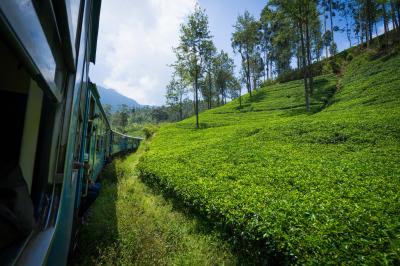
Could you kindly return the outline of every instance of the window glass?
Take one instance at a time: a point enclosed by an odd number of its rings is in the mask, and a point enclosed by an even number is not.
[[[79,17],[80,6],[81,0],[66,0],[67,11],[68,13],[68,18],[71,32],[72,42],[73,43],[75,43],[75,40],[77,36],[78,23]]]
[[[56,98],[60,100],[61,94],[61,88],[57,86],[56,79],[56,63],[34,8],[31,1],[0,1],[0,8],[4,13],[5,16],[21,42],[33,60],[34,64],[36,65],[44,79],[47,83]]]

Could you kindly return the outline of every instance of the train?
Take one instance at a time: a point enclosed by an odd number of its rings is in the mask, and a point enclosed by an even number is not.
[[[142,139],[128,136],[112,130],[101,103],[96,84],[90,80],[90,69],[95,62],[101,5],[101,0],[49,0],[45,1],[25,0],[21,1],[9,0],[0,0],[0,114],[1,118],[0,193],[0,265],[66,265],[70,253],[72,249],[79,221],[80,212],[88,194],[88,187],[96,181],[104,165],[118,153],[135,150]]]

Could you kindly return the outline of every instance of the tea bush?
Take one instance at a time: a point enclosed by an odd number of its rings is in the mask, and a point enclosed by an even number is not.
[[[170,193],[215,223],[224,226],[234,240],[262,263],[325,264],[357,265],[364,264],[400,264],[400,78],[398,72],[400,68],[400,55],[380,57],[372,51],[360,54],[352,53],[353,57],[346,68],[340,81],[340,89],[336,90],[337,78],[331,74],[316,78],[311,114],[306,113],[304,103],[304,89],[301,80],[271,85],[255,92],[252,98],[244,95],[242,107],[236,99],[222,107],[200,114],[201,128],[195,130],[193,117],[177,123],[162,126],[139,164],[141,175],[144,180]]]

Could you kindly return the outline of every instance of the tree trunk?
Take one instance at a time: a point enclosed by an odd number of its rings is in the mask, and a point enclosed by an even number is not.
[[[400,1],[398,0],[396,2],[396,8],[395,8],[397,11],[397,20],[399,24],[400,22]],[[400,30],[398,28],[398,30],[400,34]]]
[[[224,105],[224,94],[222,86],[219,88],[219,89],[221,97],[221,105]]]
[[[241,87],[239,90],[239,103],[240,107],[242,107],[242,103],[241,92]]]
[[[264,61],[266,65],[267,59],[267,52],[265,49],[264,54]],[[265,83],[266,80],[266,77],[267,75],[265,66],[263,70],[264,72],[264,79],[263,77]]]
[[[209,72],[208,76],[209,74],[208,85],[209,89],[208,102],[208,109],[211,109],[212,105],[212,90],[211,79],[211,75]]]
[[[297,61],[297,69],[301,70],[299,69],[301,69],[300,60],[299,52],[298,51],[296,56],[297,58],[296,63]]]
[[[352,46],[351,37],[351,30],[349,24],[348,11],[346,6],[343,8],[345,8],[344,15],[345,15],[346,27],[346,33],[349,43],[349,48],[353,47]]]
[[[312,63],[311,44],[309,29],[309,2],[307,2],[306,19],[305,28],[306,26],[306,36],[307,56],[307,61],[308,59],[307,66],[308,70],[309,86],[309,98],[313,93],[313,78],[312,67]]]
[[[247,84],[248,88],[247,88],[251,98],[252,95],[251,90],[252,92],[251,85],[250,69],[250,63],[248,53],[247,55],[247,60],[246,58],[247,62]]]
[[[399,22],[397,18],[396,17],[396,10],[394,0],[390,0],[391,9],[391,13],[393,28],[394,30],[399,32],[400,34],[399,27]]]
[[[358,14],[359,27],[360,37],[360,42],[361,44],[360,48],[363,49],[364,47],[364,33],[363,24],[361,16],[361,11],[359,11]]]
[[[382,3],[382,11],[384,26],[384,35],[385,43],[386,45],[385,50],[387,49],[389,45],[388,38],[388,18],[387,16],[385,3]]]
[[[327,29],[326,22],[326,12],[324,12],[324,36],[326,36],[326,27]],[[328,47],[326,44],[325,47],[326,58],[328,58]]]
[[[198,74],[196,69],[195,78],[195,107],[196,123],[196,127],[198,130],[199,126],[199,116],[198,99]]]
[[[334,34],[333,29],[334,31],[333,20],[332,4],[332,0],[329,0],[329,9],[330,15],[331,31],[331,45],[335,44],[334,43]],[[332,48],[333,54],[333,56],[334,54],[335,56],[334,51]]]
[[[222,85],[222,100],[223,104],[226,104],[226,99],[225,90],[225,86]]]
[[[368,18],[368,23],[369,37],[370,39],[369,38],[370,44],[371,44],[373,37],[373,16],[372,12],[373,12],[371,9],[371,4],[372,6],[371,0],[369,0],[367,1],[368,5],[367,7],[368,12],[367,10]]]
[[[183,118],[183,106],[182,99],[182,95],[180,96],[179,109],[179,120],[181,121]]]
[[[269,75],[273,81],[274,78],[274,74],[272,70],[273,66],[273,62],[274,63],[271,59],[269,62],[269,72],[270,70]]]
[[[347,30],[346,28],[347,34],[347,35],[349,43],[349,48],[353,47],[352,46],[351,37],[350,29],[348,27],[350,26],[347,25]]]
[[[304,41],[303,28],[302,17],[302,12],[301,3],[299,6],[299,13],[301,18],[299,20],[299,25],[301,40],[302,57],[302,61],[304,77],[304,85],[305,95],[306,111],[309,112],[310,110],[310,104],[308,88],[308,70],[306,66],[306,54]]]
[[[366,39],[366,43],[368,48],[369,48],[369,43],[370,45],[369,38],[369,33],[368,26],[367,24],[369,23],[364,23],[364,27]]]

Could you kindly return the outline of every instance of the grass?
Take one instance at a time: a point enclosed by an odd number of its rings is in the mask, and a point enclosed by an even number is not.
[[[78,245],[78,252],[73,264],[78,265],[223,265],[235,265],[236,258],[232,255],[229,245],[221,240],[218,233],[209,230],[199,221],[190,216],[175,209],[175,205],[156,194],[138,179],[136,167],[139,158],[147,147],[147,143],[142,144],[137,152],[114,160],[111,164],[107,166],[103,174],[102,185],[102,190],[99,197],[95,203],[87,225],[83,227]]]
[[[193,117],[174,124],[165,125],[160,128],[139,164],[141,176],[144,181],[170,194],[229,233],[233,242],[248,254],[253,263],[292,264],[339,264],[348,265],[371,264],[400,264],[400,254],[400,58],[398,54],[383,55],[371,50],[354,56],[339,78],[333,75],[316,77],[316,89],[312,103],[312,115],[305,112],[302,82],[296,81],[268,86],[257,91],[251,99],[245,94],[241,108],[236,100],[221,107],[200,114],[201,129],[195,130]]]

